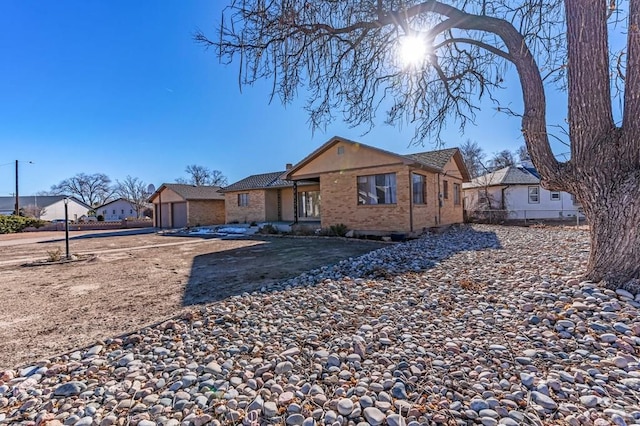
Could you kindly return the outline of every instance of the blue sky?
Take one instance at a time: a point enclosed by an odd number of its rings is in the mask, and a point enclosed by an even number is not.
[[[20,194],[31,195],[78,173],[106,173],[114,182],[130,175],[157,186],[185,176],[184,169],[188,164],[196,164],[223,171],[231,183],[251,174],[283,170],[286,163],[296,163],[331,137],[338,135],[394,152],[405,153],[435,149],[428,141],[424,146],[410,146],[412,128],[399,129],[385,125],[382,120],[365,136],[365,128],[350,128],[338,120],[325,130],[312,133],[304,109],[304,93],[297,103],[285,107],[276,102],[269,104],[269,87],[267,83],[239,90],[237,82],[237,64],[226,66],[219,64],[213,50],[207,51],[192,41],[193,32],[199,28],[213,37],[224,1],[70,1],[1,0],[0,9],[0,196],[8,196],[15,191],[14,160],[20,160]],[[462,135],[452,121],[445,132],[446,147],[456,146],[468,139],[479,141],[488,155],[503,149],[515,150],[522,142],[519,119],[509,118],[487,107],[479,114],[476,126],[469,126]],[[567,112],[561,96],[548,101],[555,109],[551,122],[561,122]],[[505,96],[512,99],[511,108],[519,109],[520,87],[514,78]],[[558,154],[567,150],[561,145],[555,149]]]

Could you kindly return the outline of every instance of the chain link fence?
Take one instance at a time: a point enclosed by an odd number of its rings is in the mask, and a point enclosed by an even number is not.
[[[579,226],[587,224],[585,216],[581,209],[563,210],[514,210],[492,209],[477,209],[473,210],[465,210],[465,221],[473,223],[486,223],[499,224],[503,223],[529,225],[534,224],[553,224],[572,225]]]

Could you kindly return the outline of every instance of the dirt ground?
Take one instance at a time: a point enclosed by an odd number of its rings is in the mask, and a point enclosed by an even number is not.
[[[73,254],[95,255],[93,260],[41,266],[23,266],[34,262],[45,260],[58,249],[65,253],[64,231],[10,235],[0,235],[0,370],[17,367],[93,344],[106,338],[120,335],[180,314],[189,309],[243,292],[256,290],[268,283],[293,277],[305,271],[379,248],[385,243],[344,239],[268,237],[221,239],[199,236],[168,236],[152,233],[132,235],[126,232],[87,232],[71,234],[69,251]]]

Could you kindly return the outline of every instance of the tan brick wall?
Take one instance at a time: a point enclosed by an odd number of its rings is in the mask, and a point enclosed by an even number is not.
[[[444,173],[440,178],[441,182],[447,179],[448,183],[448,189],[449,195],[448,199],[443,199],[443,205],[441,211],[441,224],[445,225],[463,222],[463,204],[462,181],[462,176],[454,160],[450,159],[443,169]],[[459,204],[455,205],[454,184],[459,184]]]
[[[456,178],[449,176],[445,177],[441,177],[441,180],[446,178],[449,183],[449,195],[448,199],[443,199],[443,205],[441,211],[441,224],[445,225],[448,224],[463,223],[463,201],[462,203],[463,196],[461,186],[462,188],[462,179]],[[455,198],[454,195],[454,183],[459,185],[460,189],[459,198],[459,205],[454,203]]]
[[[410,227],[409,218],[409,199],[410,195],[409,184],[409,170],[407,166],[388,166],[362,169],[355,171],[334,172],[321,175],[321,227],[327,227],[341,223],[345,224],[348,228],[358,231],[371,231],[392,232],[397,231],[408,232]],[[397,204],[381,205],[357,205],[357,176],[377,174],[393,173],[396,172],[397,198]]]
[[[225,200],[190,200],[187,205],[188,213],[188,226],[225,224]]]
[[[425,204],[413,204],[413,228],[414,232],[422,232],[426,228],[427,228],[437,225],[438,207],[437,175],[433,173],[429,173],[422,171],[413,171],[412,173],[420,174],[426,177],[426,189]]]
[[[443,175],[438,182],[438,174],[412,170],[407,166],[389,166],[325,174],[321,175],[321,224],[323,228],[343,222],[350,229],[359,231],[396,232],[421,232],[425,229],[440,224],[462,223],[463,219],[462,193],[460,199],[460,205],[454,205],[453,188],[454,183],[462,184],[461,179],[450,176],[445,176],[449,183],[449,198],[443,201],[443,206],[439,208],[438,196],[441,191]],[[391,173],[396,172],[397,204],[387,205],[357,205],[357,176]],[[426,204],[413,204],[411,197],[412,183],[410,175],[415,172],[426,176]],[[410,208],[414,209],[410,217]],[[438,224],[438,215],[441,216]]]
[[[237,191],[226,193],[225,194],[226,223],[230,223],[234,222],[241,223],[249,223],[254,221],[259,222],[266,220],[265,199],[265,190],[250,190],[248,191]],[[238,206],[238,193],[249,193],[249,206]]]

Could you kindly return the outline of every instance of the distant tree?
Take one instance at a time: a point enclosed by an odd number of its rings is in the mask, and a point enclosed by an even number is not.
[[[472,141],[468,138],[459,148],[466,166],[470,174],[471,178],[474,178],[484,174],[486,171],[483,162],[485,155],[483,150],[476,141]]]
[[[46,209],[44,207],[35,205],[28,205],[21,208],[21,215],[27,217],[36,218],[34,219],[39,219],[46,213]]]
[[[519,161],[530,161],[530,155],[526,145],[521,145],[516,151],[516,155]]]
[[[118,196],[128,200],[133,205],[136,212],[136,218],[140,218],[148,204],[148,199],[151,194],[148,191],[148,185],[142,181],[135,177],[127,176],[123,182],[116,181],[115,192]]]
[[[204,166],[196,165],[190,165],[186,167],[185,172],[190,176],[187,178],[178,178],[177,183],[188,184],[198,186],[227,186],[227,178],[220,170],[212,170]]]
[[[508,150],[503,150],[495,154],[489,161],[489,168],[493,171],[506,167],[515,165],[516,161],[512,152]]]
[[[102,173],[97,173],[89,175],[84,173],[80,173],[72,177],[62,181],[58,184],[52,186],[49,192],[52,195],[67,195],[75,197],[92,207],[98,206],[110,200],[114,194],[114,190],[111,186],[111,181],[109,177]]]

